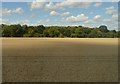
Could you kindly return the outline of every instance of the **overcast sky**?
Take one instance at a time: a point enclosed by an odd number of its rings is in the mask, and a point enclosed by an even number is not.
[[[4,22],[2,23],[13,24],[23,24],[34,25],[38,25],[42,24],[43,25],[79,25],[91,27],[97,27],[101,25],[107,25],[109,29],[113,29],[117,30],[118,28],[118,3],[116,2],[69,2],[69,0],[61,2],[37,2],[37,0],[36,1],[30,2],[4,2],[2,3],[2,7],[0,11],[1,13],[2,11],[2,16],[0,19]]]

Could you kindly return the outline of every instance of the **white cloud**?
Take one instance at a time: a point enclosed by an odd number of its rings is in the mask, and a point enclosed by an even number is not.
[[[101,19],[101,16],[100,15],[96,15],[93,19],[95,21],[97,21]]]
[[[93,5],[96,7],[98,7],[102,5],[102,3],[100,2],[98,2]]]
[[[60,13],[55,11],[51,11],[50,14],[52,16],[58,16],[56,15],[62,16],[66,16],[70,15],[70,12],[66,12]]]
[[[90,12],[89,14],[94,14],[94,12]]]
[[[111,2],[119,2],[119,0],[111,0]]]
[[[55,11],[51,11],[50,14],[51,16],[55,16],[60,14],[59,13]]]
[[[12,10],[6,8],[1,10],[2,15],[8,15],[12,13]]]
[[[2,18],[0,18],[0,24],[2,24]]]
[[[59,7],[75,7],[84,8],[88,8],[90,5],[90,3],[84,2],[72,2],[69,0],[67,0],[60,3],[57,3],[56,6]]]
[[[113,6],[106,8],[106,14],[108,14],[113,15],[116,11],[115,7]]]
[[[23,9],[19,7],[15,9],[9,9],[5,8],[0,10],[0,13],[2,13],[2,15],[6,15],[15,14],[15,13],[19,14],[23,12]]]
[[[45,23],[50,22],[50,19],[45,19],[47,20],[40,20],[36,22],[38,23]]]
[[[65,12],[60,15],[62,16],[66,16],[70,15],[70,12]]]
[[[52,2],[50,2],[46,4],[45,7],[46,10],[51,10],[49,11],[57,9],[58,7]]]
[[[66,7],[75,7],[82,8],[86,8],[90,7],[91,3],[87,2],[72,2],[71,0],[67,0],[60,2],[45,2],[45,0],[40,0],[42,1],[38,0],[34,0],[31,4],[31,9],[38,9],[43,8],[43,9],[51,11],[59,9],[64,9]]]
[[[30,20],[25,19],[23,20],[17,20],[13,22],[10,22],[10,24],[19,24],[23,25],[27,24],[25,25],[30,25]]]
[[[90,24],[88,23],[93,23],[94,21],[90,19],[86,21],[83,23]]]
[[[31,9],[36,9],[43,8],[46,2],[44,1],[46,0],[34,0],[31,4]],[[40,3],[40,1],[41,1],[41,2]]]
[[[7,19],[1,19],[0,17],[0,24],[9,24],[7,25],[12,24],[19,24],[24,25],[25,24],[30,25],[30,21],[26,19],[24,20],[18,20],[13,22],[9,22],[11,21]]]
[[[116,14],[112,15],[112,19],[118,21],[118,16],[119,15]]]
[[[18,23],[22,25],[27,24],[29,25],[30,21],[26,19],[27,20],[23,20],[19,22]]]
[[[91,19],[86,20],[84,23],[88,24],[91,23],[95,23],[100,21],[102,17],[100,16],[102,15],[97,15],[95,16]]]
[[[108,25],[113,25],[118,24],[118,16],[119,15],[115,14],[110,17],[112,18],[106,18],[102,21],[105,23],[110,24]]]
[[[47,19],[46,22],[50,22],[50,19]]]
[[[112,23],[112,20],[110,19],[104,19],[103,21],[106,23]]]
[[[4,19],[0,18],[0,24],[10,24],[9,20],[8,19]]]
[[[66,20],[69,22],[74,22],[72,23],[76,22],[80,22],[88,20],[88,17],[83,14],[79,14],[81,15],[67,17]]]
[[[19,7],[17,8],[14,10],[13,9],[13,13],[22,13],[23,11],[23,9]]]
[[[50,19],[43,19],[45,20],[40,20],[36,22],[38,26],[39,24],[48,25],[50,23]]]
[[[102,0],[70,0],[68,1],[77,2],[102,2]]]

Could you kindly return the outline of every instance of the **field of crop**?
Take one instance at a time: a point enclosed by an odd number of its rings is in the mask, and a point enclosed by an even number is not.
[[[4,38],[2,39],[2,43],[3,49],[2,47],[3,54],[2,58],[3,62],[2,66],[3,70],[3,82],[117,82],[118,80],[118,39],[110,38],[59,38]]]

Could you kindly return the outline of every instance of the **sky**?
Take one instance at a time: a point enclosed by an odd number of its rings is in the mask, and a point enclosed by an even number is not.
[[[2,8],[0,8],[1,15],[0,20],[2,20],[2,23],[9,24],[18,24],[25,25],[23,24],[32,25],[47,25],[70,26],[78,26],[80,25],[90,27],[99,27],[100,25],[104,25],[108,26],[108,29],[113,30],[118,30],[118,3],[116,2],[71,2],[68,0],[60,2],[36,2],[39,0],[35,0],[31,2],[2,2]]]

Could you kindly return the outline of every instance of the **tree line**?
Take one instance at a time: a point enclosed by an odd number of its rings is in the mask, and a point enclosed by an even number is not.
[[[69,39],[69,37],[74,38],[119,38],[120,36],[120,31],[112,30],[108,30],[107,26],[103,25],[99,26],[101,27],[96,28],[92,28],[81,26],[45,26],[41,25],[35,26],[22,25],[18,24],[11,25],[1,24],[0,26],[2,26],[0,30],[0,31],[2,35],[0,36],[5,37],[51,37],[66,38],[68,37]]]

